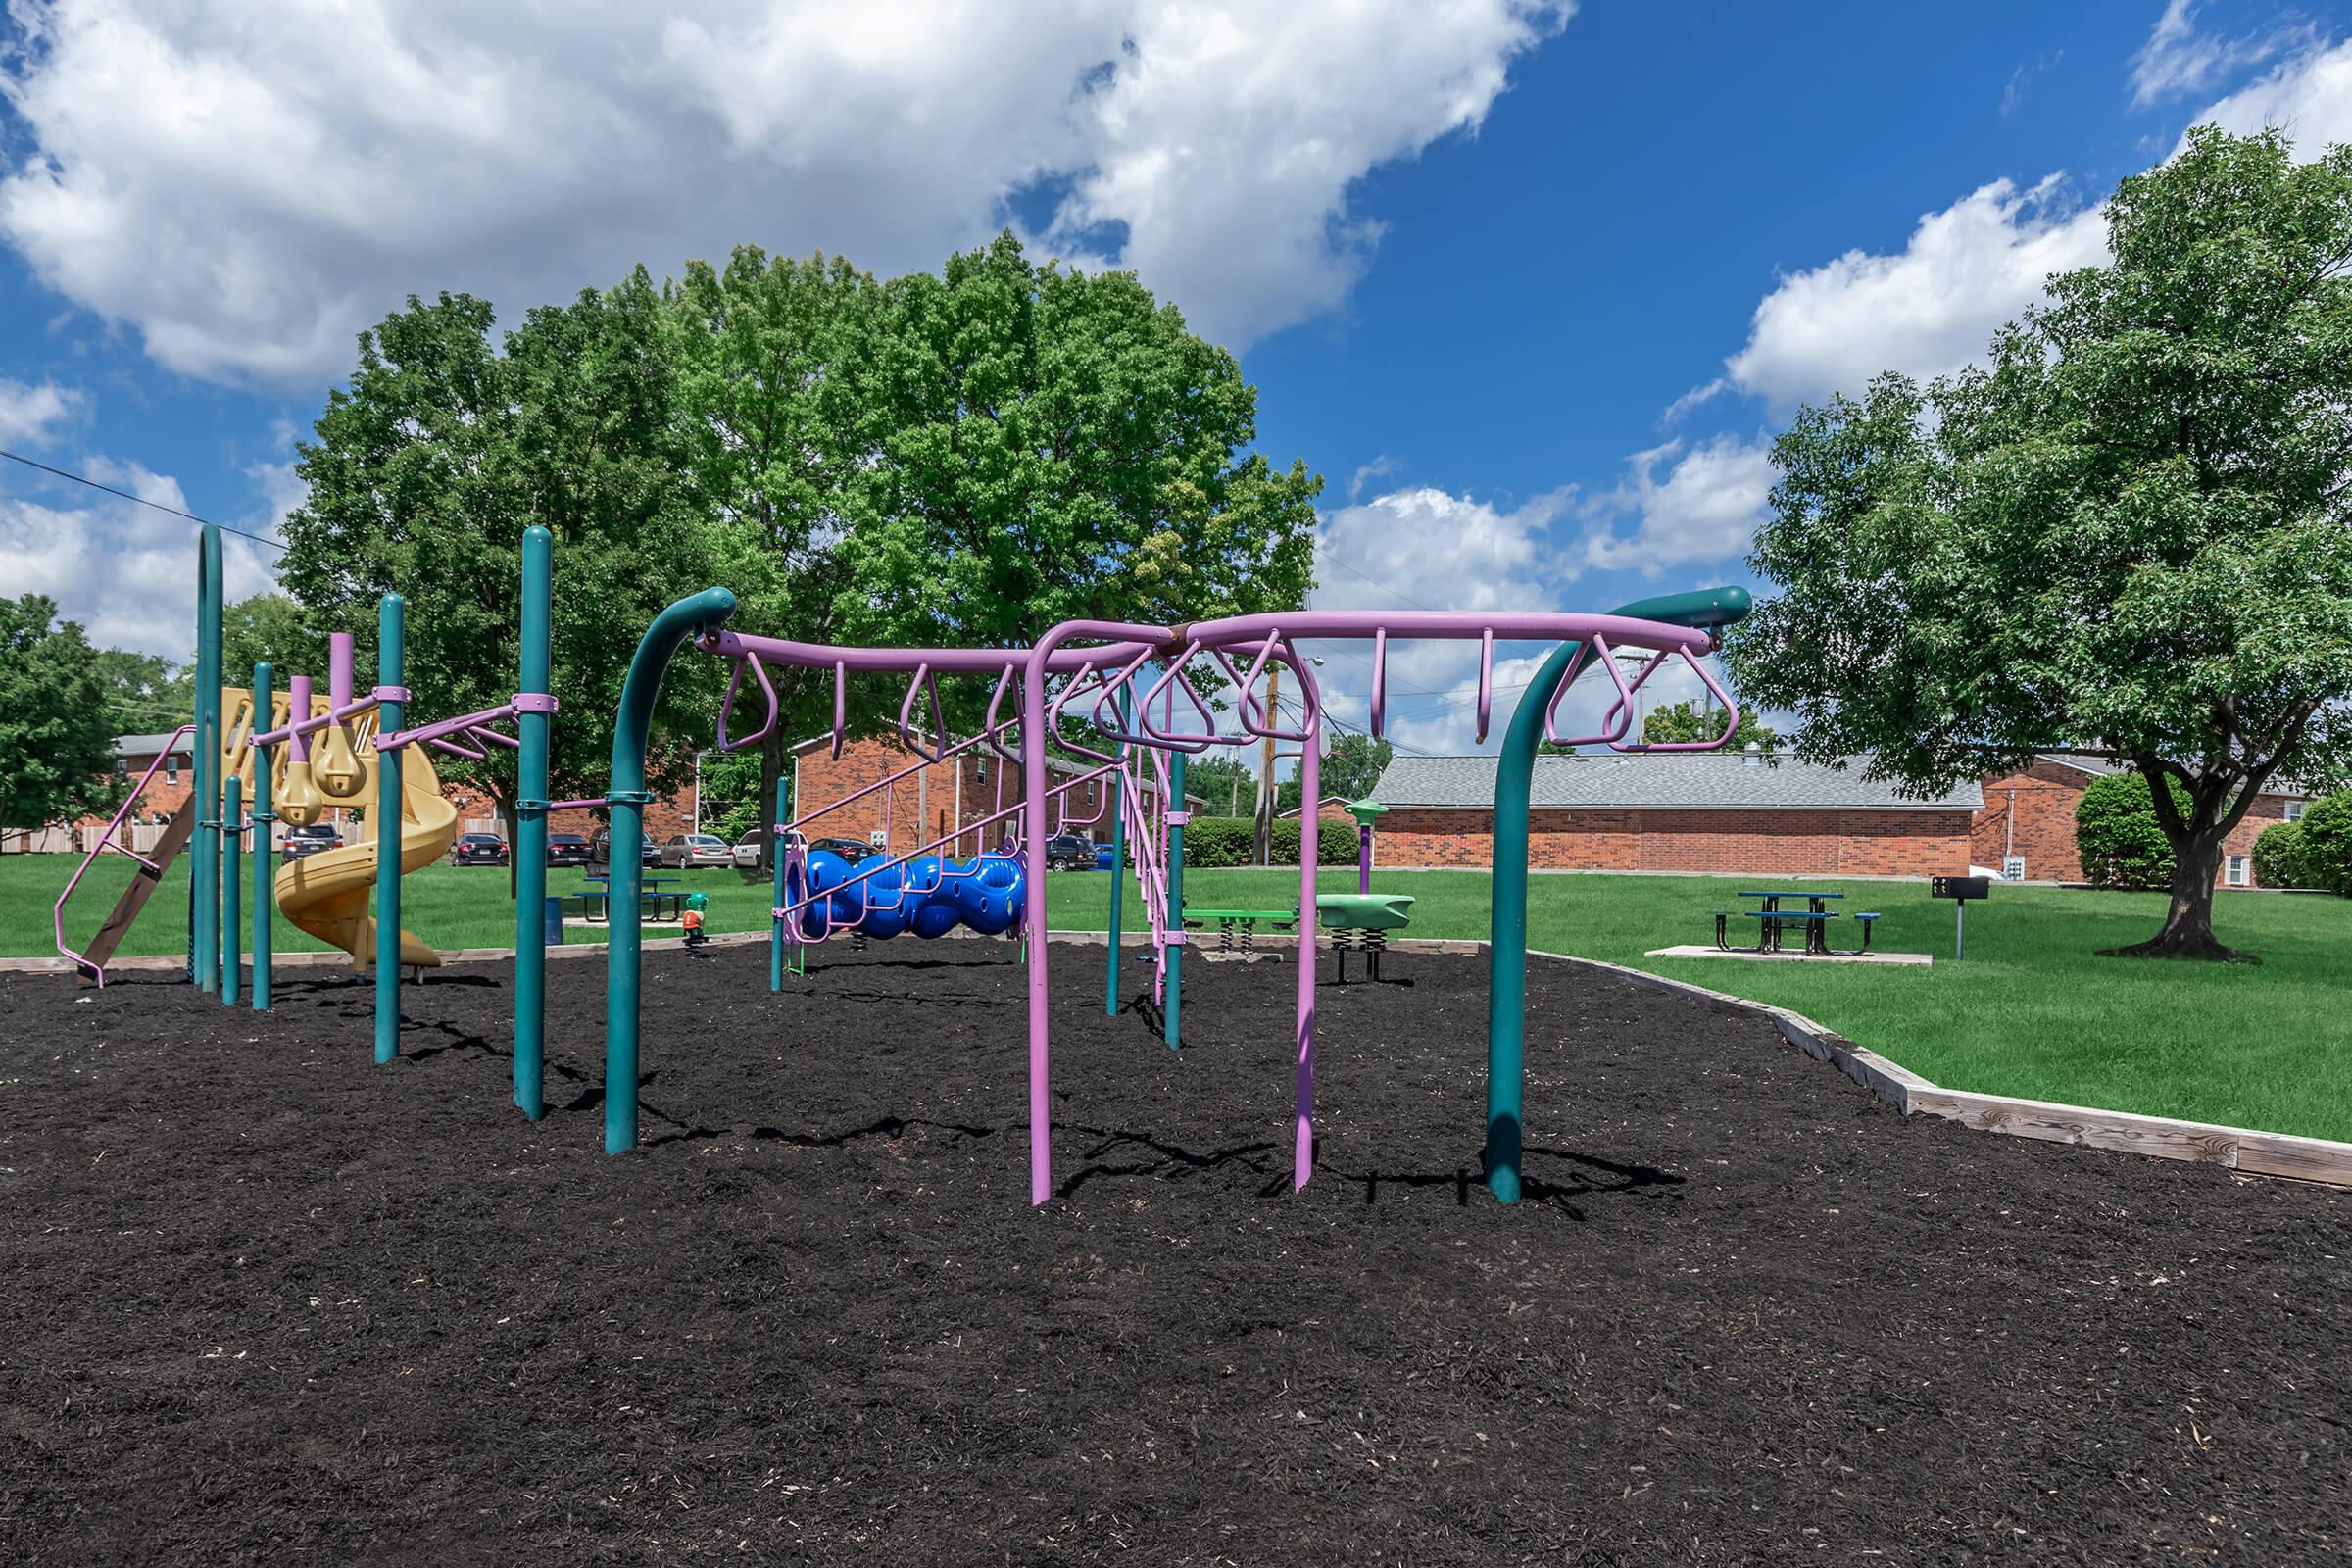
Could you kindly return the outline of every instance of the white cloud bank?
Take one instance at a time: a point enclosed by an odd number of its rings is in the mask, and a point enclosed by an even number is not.
[[[1669,421],[1724,390],[1758,395],[1776,408],[1861,391],[1872,375],[1892,368],[1922,379],[1951,372],[1984,355],[1995,330],[2042,298],[2047,274],[2106,261],[2105,224],[2099,211],[2071,199],[2063,174],[2053,173],[2026,188],[1998,179],[1921,219],[1902,250],[1888,255],[1852,250],[1822,266],[1786,276],[1756,307],[1746,344],[1727,361],[1724,375],[1678,400],[1666,413]],[[2209,41],[2189,30],[2190,9],[2176,3],[2159,23],[2134,76],[2160,96],[2210,85],[2223,74],[2300,42],[2302,49],[2194,118],[2238,133],[2281,127],[2308,153],[2352,138],[2352,40],[2325,46],[2306,31],[2273,34],[2258,43]]]
[[[1343,304],[1381,231],[1350,195],[1369,171],[1482,123],[1518,58],[1566,23],[1571,0],[1040,0],[1016,9],[953,0],[598,0],[552,22],[540,9],[427,0],[323,6],[277,0],[160,7],[116,0],[11,8],[27,39],[0,68],[0,86],[35,149],[0,181],[0,231],[48,285],[110,320],[132,324],[160,364],[197,376],[311,385],[348,370],[353,335],[415,293],[466,288],[516,310],[610,282],[640,260],[660,270],[750,241],[792,253],[823,248],[880,271],[927,268],[993,231],[1024,192],[1053,208],[1040,238],[1053,251],[1130,265],[1210,336],[1237,346]]]

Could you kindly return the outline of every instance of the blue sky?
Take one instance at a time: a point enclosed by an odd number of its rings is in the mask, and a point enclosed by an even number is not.
[[[228,0],[168,20],[108,0],[54,0],[0,23],[0,446],[263,533],[298,496],[290,448],[349,363],[351,334],[416,292],[463,287],[494,298],[507,318],[645,262],[660,271],[739,241],[840,252],[880,272],[928,266],[1011,220],[1044,251],[1128,266],[1241,356],[1261,390],[1262,447],[1327,475],[1318,603],[1601,609],[1647,592],[1733,580],[1770,480],[1768,444],[1792,409],[1885,368],[1949,370],[2034,298],[2045,271],[2100,258],[2096,204],[2118,179],[2161,160],[2195,120],[2287,124],[2307,150],[2352,135],[2352,20],[2329,8],[2244,4],[1657,6],[1615,0],[1304,0],[1281,9],[1187,0],[1036,0],[1013,30],[991,10],[906,0],[627,4],[559,39],[452,0],[345,11]],[[50,592],[104,640],[176,655],[185,643],[190,525],[0,463],[0,593]],[[1401,656],[1397,736],[1421,751],[1468,747],[1467,667],[1456,653]],[[1360,665],[1333,660],[1334,706],[1361,713]],[[232,591],[266,584],[268,552],[238,550]]]

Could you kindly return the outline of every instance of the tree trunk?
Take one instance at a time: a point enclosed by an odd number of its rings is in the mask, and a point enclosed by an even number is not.
[[[2212,823],[2174,843],[2177,857],[2165,924],[2153,939],[2119,949],[2103,951],[2099,956],[2260,962],[2256,956],[2231,950],[2219,943],[2212,933],[2212,908],[2216,883],[2229,831],[2234,822]]]
[[[518,867],[516,858],[518,810],[515,800],[492,792],[491,796],[501,824],[502,836],[509,849],[510,902],[514,902],[517,892]]]

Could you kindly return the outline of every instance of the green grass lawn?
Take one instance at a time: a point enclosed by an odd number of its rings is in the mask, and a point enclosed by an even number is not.
[[[1925,883],[1804,884],[1848,894],[1842,908],[1880,910],[1877,946],[1936,956],[1930,970],[1644,958],[1645,949],[1712,939],[1712,910],[1739,906],[1732,895],[1757,879],[1539,874],[1531,884],[1530,938],[1543,949],[1616,961],[1793,1008],[1945,1086],[2352,1140],[2352,902],[2321,897],[2223,893],[2216,921],[2222,940],[2262,956],[2261,965],[2193,965],[2099,959],[2094,952],[2152,934],[2161,919],[2162,897],[2006,887],[1970,910],[1968,959],[1952,962],[1953,907],[1931,901]],[[436,865],[408,879],[403,922],[441,948],[512,946],[514,926],[505,871]],[[51,953],[49,907],[73,862],[60,856],[0,858],[0,956]],[[1377,886],[1417,896],[1412,935],[1481,939],[1488,931],[1489,880],[1482,872],[1381,872]],[[1296,894],[1295,872],[1220,869],[1187,874],[1188,902],[1197,906],[1288,907]],[[712,931],[765,929],[767,883],[726,870],[684,873],[710,896]],[[125,955],[185,952],[186,861],[181,861],[122,949]],[[1073,872],[1049,879],[1049,917],[1057,929],[1101,929],[1106,924],[1109,877]],[[128,861],[109,860],[77,894],[70,934],[93,930],[127,875]],[[278,920],[281,952],[317,946]],[[1350,867],[1323,877],[1326,891],[1353,890]],[[578,872],[550,871],[551,891],[579,888]],[[1409,975],[1411,959],[1398,957],[1391,972]]]

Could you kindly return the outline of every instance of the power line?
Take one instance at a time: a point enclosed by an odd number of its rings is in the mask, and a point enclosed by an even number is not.
[[[138,495],[0,448],[0,457],[128,501],[201,524],[211,526],[281,552],[288,548],[282,543],[231,525],[215,523],[191,513],[147,499]]]

